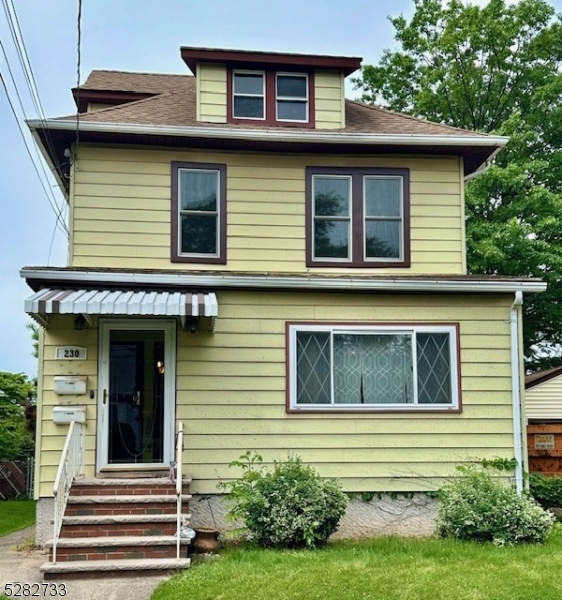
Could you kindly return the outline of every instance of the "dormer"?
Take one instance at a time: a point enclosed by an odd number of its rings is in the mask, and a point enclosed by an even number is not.
[[[196,77],[197,99],[197,121],[204,123],[217,123],[286,128],[339,129],[346,126],[344,84],[345,78],[360,68],[361,58],[201,48],[191,47],[181,47],[181,57]]]

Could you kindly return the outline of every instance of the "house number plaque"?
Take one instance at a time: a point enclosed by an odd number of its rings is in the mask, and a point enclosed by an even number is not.
[[[87,359],[87,348],[83,347],[71,346],[66,346],[62,347],[56,347],[56,359],[61,360],[83,360]]]
[[[534,434],[534,441],[535,449],[541,449],[545,450],[550,449],[554,449],[555,447],[554,434]]]

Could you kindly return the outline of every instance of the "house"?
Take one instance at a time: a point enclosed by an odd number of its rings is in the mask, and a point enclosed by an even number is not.
[[[85,433],[84,459],[90,502],[96,485],[125,495],[132,479],[167,474],[179,425],[184,427],[181,472],[190,477],[192,523],[221,518],[225,511],[216,484],[237,475],[228,464],[248,450],[259,452],[268,464],[295,452],[325,476],[338,478],[347,492],[400,495],[382,511],[377,503],[353,503],[339,534],[429,529],[432,522],[419,523],[435,507],[425,494],[455,475],[458,463],[495,457],[518,458],[515,480],[521,490],[526,450],[522,427],[521,308],[524,294],[546,289],[539,280],[466,275],[464,182],[482,171],[508,139],[436,124],[344,99],[344,79],[360,67],[360,58],[183,47],[180,55],[193,76],[95,71],[73,92],[80,115],[28,123],[68,198],[70,233],[68,267],[24,267],[21,273],[33,291],[25,310],[41,324],[36,495],[38,500],[39,540],[47,541],[53,507],[53,486],[71,420]],[[391,523],[376,521],[392,513]]]
[[[528,471],[533,472],[538,472],[551,475],[562,475],[562,367],[555,367],[529,375],[525,378],[525,401],[527,425],[528,457]]]

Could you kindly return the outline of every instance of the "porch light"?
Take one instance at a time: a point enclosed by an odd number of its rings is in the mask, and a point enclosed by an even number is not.
[[[186,320],[185,325],[185,329],[189,331],[190,333],[194,334],[198,332],[199,328],[199,322],[197,317],[191,316]]]
[[[156,369],[159,374],[164,374],[165,372],[165,367],[163,362],[161,361],[157,361],[156,365]]]
[[[86,319],[83,314],[78,314],[74,320],[74,328],[79,331],[84,330],[86,322]]]

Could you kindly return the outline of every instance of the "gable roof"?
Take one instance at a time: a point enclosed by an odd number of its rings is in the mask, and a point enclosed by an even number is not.
[[[530,389],[553,378],[557,377],[562,374],[562,366],[560,367],[554,367],[547,370],[531,374],[525,377],[525,389]]]

